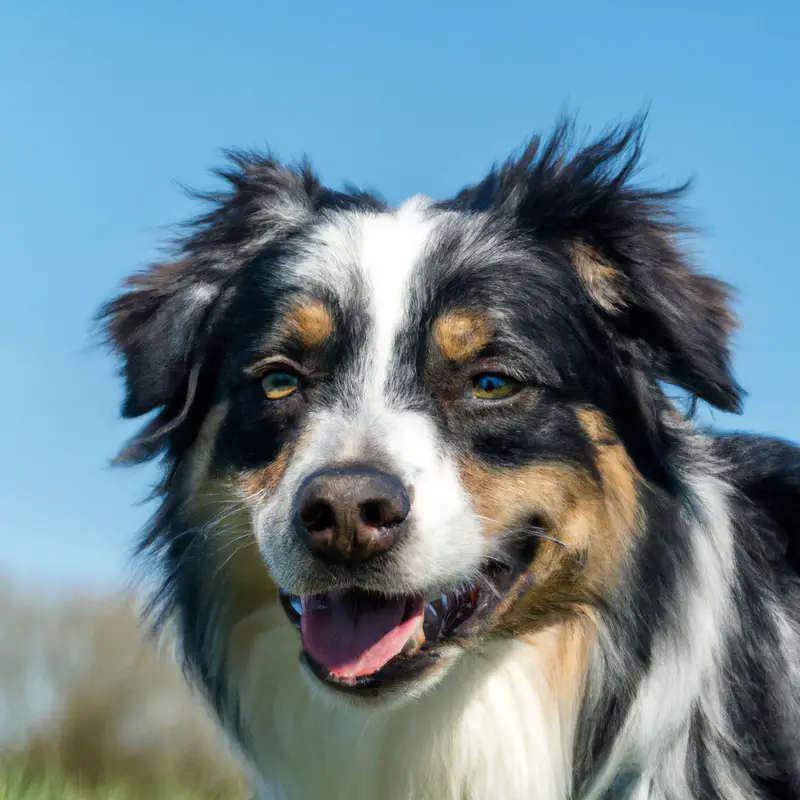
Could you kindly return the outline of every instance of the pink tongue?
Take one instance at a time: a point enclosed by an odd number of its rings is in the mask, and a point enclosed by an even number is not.
[[[336,593],[302,598],[301,633],[305,650],[332,674],[340,678],[354,678],[374,673],[400,652],[420,622],[424,608],[421,599],[406,620],[407,599],[374,598],[356,592]]]

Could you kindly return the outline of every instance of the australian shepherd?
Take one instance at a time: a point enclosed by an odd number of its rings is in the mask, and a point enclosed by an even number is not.
[[[107,335],[123,363],[125,417],[150,417],[119,457],[125,463],[163,457],[160,507],[139,548],[161,577],[153,606],[177,624],[187,665],[252,763],[260,797],[287,800],[564,800],[800,797],[800,449],[777,439],[705,431],[674,394],[737,412],[743,395],[730,370],[729,345],[735,322],[726,285],[695,270],[682,246],[681,189],[651,189],[637,181],[642,125],[639,119],[581,146],[569,121],[445,202],[417,196],[392,209],[371,192],[326,189],[306,163],[293,167],[254,152],[230,152],[222,191],[201,195],[207,210],[189,223],[170,257],[128,280],[125,290],[101,312]]]

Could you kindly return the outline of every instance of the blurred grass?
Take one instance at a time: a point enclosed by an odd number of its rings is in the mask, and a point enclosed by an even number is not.
[[[173,659],[169,640],[159,649],[141,631],[135,597],[98,597],[71,595],[48,603],[34,593],[16,591],[0,580],[0,740],[0,800],[127,800],[173,798],[180,800],[241,800],[248,797],[244,770],[202,698],[190,690]]]
[[[34,764],[25,756],[0,761],[0,800],[248,800],[251,796],[242,780],[212,780],[205,783],[207,777],[189,773],[177,774],[139,772],[114,770],[108,775],[89,772],[84,775],[72,768],[63,768],[56,762]]]
[[[118,779],[108,779],[85,784],[54,766],[44,771],[33,772],[24,764],[6,764],[0,767],[0,800],[146,800],[226,800],[247,800],[249,795],[242,790],[205,790],[185,787],[177,777],[144,787],[132,785]]]

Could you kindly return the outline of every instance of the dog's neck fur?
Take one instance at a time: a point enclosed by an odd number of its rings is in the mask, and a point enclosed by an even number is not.
[[[510,800],[531,798],[560,800],[571,795],[572,749],[583,671],[591,644],[586,623],[569,623],[523,639],[508,641],[481,652],[466,654],[441,683],[403,706],[379,710],[351,707],[335,701],[303,675],[298,665],[296,632],[288,625],[280,607],[264,610],[240,623],[232,638],[232,679],[242,711],[240,725],[261,784],[259,798],[294,800],[336,797],[358,800],[424,798],[439,800],[499,797]]]

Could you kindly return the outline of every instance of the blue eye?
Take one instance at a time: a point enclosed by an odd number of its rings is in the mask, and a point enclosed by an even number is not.
[[[520,384],[507,376],[490,373],[484,373],[474,377],[466,389],[465,396],[468,399],[486,400],[506,398],[515,392]]]
[[[274,370],[263,376],[261,383],[266,397],[270,400],[277,400],[282,399],[291,395],[299,388],[299,377],[292,373],[282,370]]]

